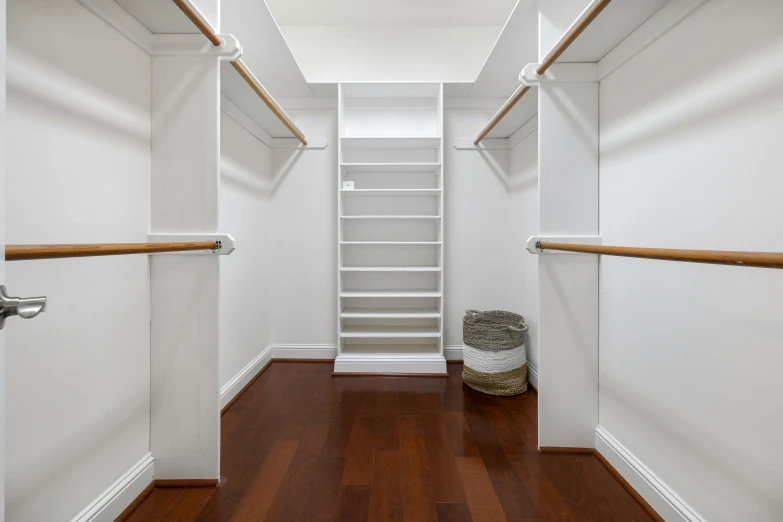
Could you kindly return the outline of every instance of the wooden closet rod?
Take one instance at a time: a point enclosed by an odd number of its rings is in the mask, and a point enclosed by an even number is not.
[[[303,134],[242,61],[240,58],[230,62],[240,75],[253,90],[270,109],[281,122],[286,126],[303,145],[307,145],[307,141]],[[213,29],[209,23],[201,17],[199,13],[195,10],[188,0],[172,0],[215,47],[223,45],[223,42]]]
[[[548,69],[557,59],[589,25],[612,0],[597,0],[573,23],[551,51],[545,56],[543,61],[536,71],[538,75],[545,73]],[[529,89],[530,86],[520,85],[487,125],[481,132],[473,143],[477,146],[486,136],[506,115],[516,104]]]
[[[99,256],[177,252],[208,250],[215,250],[219,245],[214,241],[206,242],[183,242],[149,243],[92,244],[29,245],[5,245],[5,261],[11,261],[45,259]]]
[[[478,136],[474,142],[474,145],[478,145],[486,136],[503,118],[510,111],[529,89],[531,87],[524,85],[520,85],[509,98]]]
[[[783,268],[783,253],[730,251],[669,249],[583,245],[547,242],[540,242],[535,246],[541,250],[552,250],[626,257],[688,262],[771,268]]]
[[[592,22],[612,0],[595,0],[566,31],[561,37],[554,47],[544,58],[540,65],[536,70],[536,74],[541,75],[545,73],[548,69]]]

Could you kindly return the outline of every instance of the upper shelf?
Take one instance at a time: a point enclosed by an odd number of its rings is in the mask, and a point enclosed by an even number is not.
[[[238,39],[243,48],[242,61],[271,97],[283,95],[294,98],[312,98],[313,94],[292,55],[272,15],[264,1],[250,2],[227,1],[221,3],[219,17],[221,22],[218,34],[231,34]],[[236,106],[273,138],[289,138],[295,136],[278,118],[228,62],[222,62],[221,67],[221,94]],[[198,34],[199,30],[171,0],[115,0],[121,7],[154,34]],[[219,14],[199,0],[191,0],[191,4],[198,8],[202,16],[214,27]]]
[[[555,61],[562,63],[598,63],[640,27],[651,25],[654,16],[668,4],[670,0],[615,0],[607,4],[606,0],[591,0],[548,51],[528,62],[550,65]],[[512,94],[505,106],[493,118],[488,126],[495,125],[485,137],[483,130],[477,139],[509,137],[537,112],[537,89],[528,89],[521,98]],[[513,39],[504,35],[509,29],[520,38],[519,32],[525,22],[517,17],[530,12],[530,5],[519,1],[479,78],[488,76],[502,64],[511,62],[510,56],[503,56],[506,45]],[[503,84],[502,79],[494,78],[489,84]],[[509,111],[506,107],[516,99],[520,100]],[[521,49],[526,49],[520,39],[516,44]],[[642,35],[641,46],[649,44]],[[477,81],[469,93],[476,91]],[[663,17],[673,18],[667,12]]]
[[[171,0],[114,0],[123,8],[146,27],[152,34],[196,34],[200,32],[181,10]],[[216,11],[204,5],[204,1],[192,0],[192,2],[213,26],[218,17]]]
[[[538,48],[538,2],[533,0],[519,0],[498,37],[484,65],[477,78],[465,96],[469,98],[507,98],[519,85],[518,75],[524,66],[537,60]]]
[[[307,83],[266,3],[262,1],[247,2],[233,1],[222,1],[221,6],[221,32],[232,34],[239,40],[243,47],[242,59],[272,97],[312,98],[313,94]],[[268,133],[273,137],[294,137],[293,133],[285,126],[256,94],[253,90],[228,63],[222,63],[221,68],[221,92]]]
[[[354,149],[431,149],[440,147],[441,137],[345,137],[341,137],[343,147]]]
[[[578,62],[595,63],[599,61],[604,57],[615,47],[643,24],[647,20],[671,0],[614,0],[607,5],[595,19],[574,41],[558,59],[558,63]]]
[[[533,117],[535,117],[538,111],[538,93],[537,89],[530,89],[489,133],[486,138],[508,138],[518,130]]]

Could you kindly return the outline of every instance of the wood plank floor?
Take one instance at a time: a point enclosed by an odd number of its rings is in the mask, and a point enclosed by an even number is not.
[[[167,521],[441,521],[511,522],[556,521],[648,521],[652,520],[593,455],[538,454],[537,447],[537,396],[531,391],[517,397],[501,398],[482,395],[461,384],[461,364],[448,364],[450,378],[360,377],[331,377],[333,364],[276,362],[240,397],[222,418],[221,484],[219,488],[156,488],[127,519],[132,522]]]

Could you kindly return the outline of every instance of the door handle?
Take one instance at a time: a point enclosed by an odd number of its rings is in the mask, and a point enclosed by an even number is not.
[[[4,328],[5,320],[8,317],[17,315],[24,319],[30,319],[45,311],[47,304],[47,298],[43,297],[21,298],[8,296],[5,285],[0,285],[0,329]]]

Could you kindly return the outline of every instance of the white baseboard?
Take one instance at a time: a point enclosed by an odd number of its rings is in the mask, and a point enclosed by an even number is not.
[[[539,380],[538,369],[529,362],[528,363],[528,382],[534,386],[537,390],[539,387]]]
[[[81,512],[73,518],[71,522],[112,522],[154,481],[154,460],[151,453],[147,453],[144,457]]]
[[[272,349],[274,359],[319,359],[334,360],[337,356],[337,346],[333,344],[280,344],[278,345],[270,345]]]
[[[463,345],[447,345],[449,346],[444,346],[443,353],[444,356],[447,361],[463,361]]]
[[[598,426],[596,430],[595,445],[596,449],[617,471],[647,502],[666,522],[703,522],[702,518],[651,471],[618,441],[602,427]]]
[[[229,381],[221,387],[219,403],[221,410],[236,397],[239,392],[262,370],[271,362],[273,354],[271,344],[263,350]]]
[[[386,373],[409,374],[447,374],[445,358],[439,354],[423,356],[419,355],[406,355],[384,356],[356,354],[342,354],[335,359],[334,373]]]

